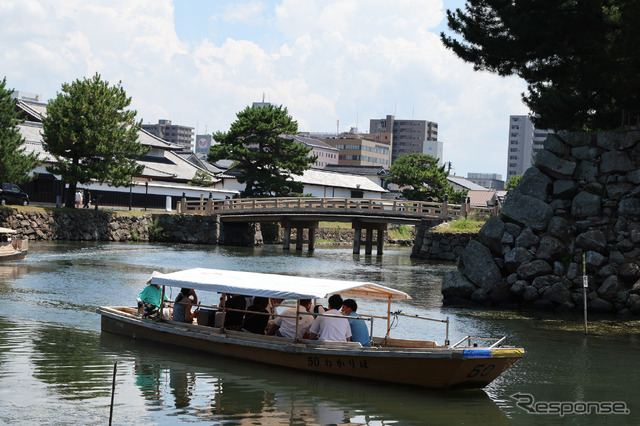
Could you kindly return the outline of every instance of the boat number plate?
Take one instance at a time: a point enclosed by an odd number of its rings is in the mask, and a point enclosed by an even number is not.
[[[495,365],[493,364],[487,364],[489,365],[481,364],[477,364],[467,375],[468,378],[472,378],[477,376],[482,377],[484,377],[490,373],[495,369]]]
[[[338,359],[333,361],[329,359],[322,357],[312,356],[308,356],[308,366],[312,367],[339,368],[351,368],[353,369],[358,368],[362,368],[367,369],[368,367],[367,360],[358,360],[350,359],[346,360]]]

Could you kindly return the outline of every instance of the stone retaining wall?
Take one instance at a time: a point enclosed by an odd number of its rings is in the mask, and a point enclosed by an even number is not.
[[[257,246],[263,243],[260,224],[228,223],[221,227],[218,215],[149,214],[133,215],[125,215],[103,210],[89,210],[23,211],[8,207],[0,207],[0,226],[14,229],[31,240],[109,241],[149,241],[206,244],[220,244],[242,246]],[[316,231],[316,240],[330,240],[339,245],[352,245],[354,230],[341,228],[321,228]],[[385,232],[385,243],[408,246],[413,241],[398,241],[390,240]],[[279,241],[268,243],[281,244],[284,230],[280,230]],[[291,236],[295,238],[295,229]]]
[[[163,214],[121,215],[112,212],[99,210],[57,211],[22,211],[6,207],[0,209],[0,226],[12,228],[31,240],[109,241],[157,241],[208,244],[217,244],[219,233],[219,222],[217,216]]]
[[[444,275],[442,290],[445,303],[476,303],[484,305],[529,306],[533,308],[563,312],[583,309],[583,258],[586,263],[588,286],[588,310],[595,312],[616,312],[621,315],[640,314],[640,131],[631,131],[594,134],[560,132],[549,136],[535,158],[535,165],[526,171],[517,187],[507,197],[499,218],[491,218],[480,231],[477,239],[470,242],[460,256],[457,270]]]
[[[430,260],[456,261],[464,249],[470,241],[477,237],[477,233],[455,233],[433,232],[428,231],[423,233],[422,238],[417,238],[413,248],[412,257]]]

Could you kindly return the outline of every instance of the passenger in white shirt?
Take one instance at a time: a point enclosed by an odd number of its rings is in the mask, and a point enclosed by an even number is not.
[[[276,317],[273,323],[268,327],[267,334],[272,335],[289,338],[296,338],[296,308],[291,308],[282,312],[281,316]],[[298,338],[302,338],[314,321],[314,317],[311,315],[306,315],[302,314],[298,316]],[[300,299],[299,304],[299,312],[308,312],[311,305],[311,299]]]
[[[342,318],[328,317],[324,315],[331,315],[341,316],[341,310],[343,302],[342,297],[338,294],[334,294],[328,299],[329,310],[323,315],[317,316],[309,330],[308,338],[324,341],[335,341],[339,342],[350,341],[351,335],[351,329],[347,318]]]

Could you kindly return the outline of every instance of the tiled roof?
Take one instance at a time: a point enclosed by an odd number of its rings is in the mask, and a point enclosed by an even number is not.
[[[46,116],[46,108],[47,104],[36,102],[27,101],[19,99],[17,103],[17,107],[23,111],[28,115],[30,120],[40,122],[43,116]]]
[[[459,186],[465,189],[472,190],[486,190],[486,188],[485,188],[480,185],[474,183],[462,177],[456,176],[448,176],[447,178],[451,183]]]
[[[496,197],[496,193],[494,189],[489,190],[488,188],[484,190],[469,190],[467,195],[470,199],[470,204],[473,206],[479,206],[486,207],[488,201],[492,204]]]
[[[292,138],[297,142],[307,146],[313,147],[317,147],[332,150],[338,151],[339,150],[326,143],[317,139],[306,137],[296,135],[292,137]],[[291,138],[291,136],[286,137]]]
[[[389,172],[381,166],[367,166],[345,165],[327,165],[322,169],[326,171],[331,171],[340,173],[344,173],[360,175],[380,175],[382,176],[389,175]]]
[[[159,148],[163,155],[156,157],[150,155],[146,155],[137,161],[144,166],[143,176],[152,178],[163,179],[173,179],[183,181],[187,181],[193,179],[197,170],[205,170],[189,162],[170,150],[175,149],[176,145],[155,137],[142,129],[139,133],[139,142],[144,145]],[[29,122],[24,122],[18,126],[20,133],[25,139],[26,152],[34,152],[38,153],[41,159],[49,162],[54,162],[55,158],[46,152],[43,147],[42,131],[43,127],[41,123]]]
[[[196,166],[179,155],[171,151],[164,151],[162,157],[145,156],[137,162],[145,166],[145,172],[149,172],[152,176],[163,177],[172,177],[177,180],[187,181],[193,179],[197,171],[200,170],[207,171]]]
[[[335,187],[339,187],[353,189],[357,189],[365,191],[378,192],[386,192],[386,190],[365,177],[356,175],[352,175],[341,173],[330,172],[314,169],[309,169],[304,172],[302,176],[293,175],[293,180],[306,184],[310,184]]]
[[[183,148],[182,146],[166,141],[158,137],[143,129],[140,129],[138,133],[138,142],[143,145],[166,150],[179,150]]]

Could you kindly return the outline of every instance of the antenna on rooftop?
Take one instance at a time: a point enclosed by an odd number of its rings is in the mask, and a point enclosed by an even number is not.
[[[337,121],[337,130],[336,135],[338,138],[339,134],[339,118]]]
[[[266,102],[265,101],[265,92],[263,92],[262,103]]]

